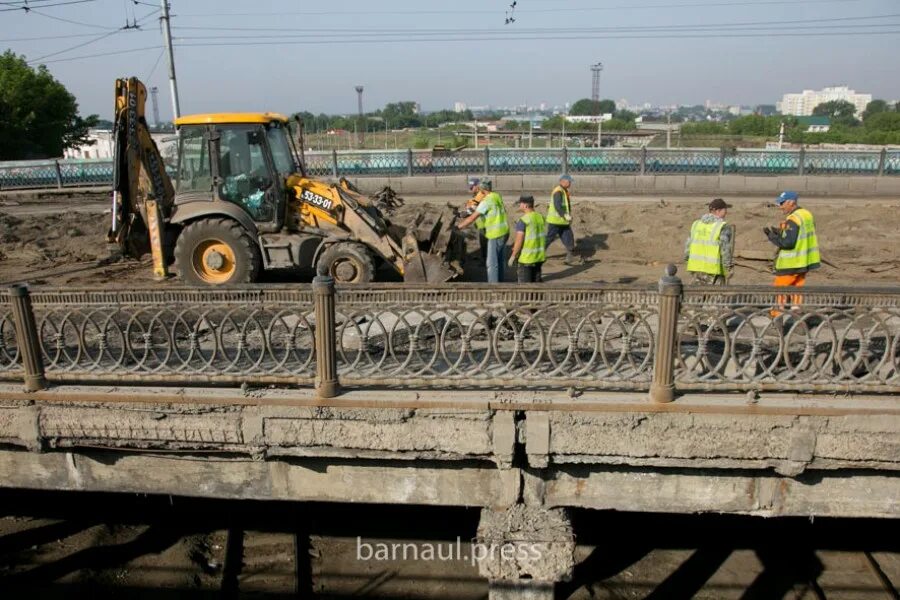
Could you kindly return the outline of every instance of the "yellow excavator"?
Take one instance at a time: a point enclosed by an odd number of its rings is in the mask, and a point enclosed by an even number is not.
[[[454,226],[455,214],[449,207],[442,211],[420,212],[406,227],[393,223],[372,201],[344,180],[334,184],[308,177],[294,145],[288,118],[274,113],[224,113],[178,117],[178,155],[175,181],[170,177],[145,121],[146,86],[134,77],[115,81],[115,148],[112,222],[107,241],[116,244],[123,255],[138,258],[150,252],[157,278],[169,277],[171,267],[189,285],[216,285],[254,282],[263,270],[311,268],[331,274],[339,283],[366,283],[374,279],[378,261],[388,263],[408,282],[436,283],[450,280],[461,274],[464,242]]]

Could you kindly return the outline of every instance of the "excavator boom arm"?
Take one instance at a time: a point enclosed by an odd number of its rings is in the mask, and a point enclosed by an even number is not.
[[[174,202],[174,188],[161,155],[149,132],[144,113],[147,94],[145,85],[134,77],[126,79],[117,79],[115,86],[114,164],[112,221],[107,241],[118,245],[123,255],[138,258],[149,251],[153,256],[155,273],[160,277],[166,276],[166,260],[163,249],[166,222],[170,215]]]

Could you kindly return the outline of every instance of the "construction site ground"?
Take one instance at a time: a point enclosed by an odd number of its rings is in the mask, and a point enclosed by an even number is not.
[[[34,285],[107,287],[155,284],[148,258],[141,262],[112,260],[104,238],[109,224],[109,204],[102,193],[87,192],[66,197],[47,197],[31,200],[26,195],[0,195],[0,284],[27,281]],[[543,276],[547,283],[628,283],[651,284],[658,280],[666,264],[675,262],[683,276],[683,246],[692,221],[704,213],[710,197],[583,197],[573,194],[574,227],[579,252],[585,259],[584,266],[563,265],[564,249],[559,241],[550,246]],[[900,230],[900,199],[821,198],[805,197],[801,203],[815,214],[822,253],[827,263],[808,280],[810,285],[887,285],[896,283],[900,274],[900,258],[895,247]],[[769,197],[744,197],[732,200],[728,220],[737,227],[736,247],[737,263],[733,284],[766,284],[772,281],[770,270],[774,249],[761,230],[766,226],[777,226],[782,216]],[[408,196],[393,218],[401,224],[422,208],[464,203],[465,193],[455,196]],[[463,281],[484,281],[484,266],[479,257],[473,228],[469,235],[469,256]],[[313,273],[278,272],[265,274],[263,282],[309,281]],[[389,267],[382,266],[377,277],[384,282],[402,280]],[[504,197],[512,221],[516,218],[515,195]],[[538,210],[546,212],[546,199],[538,198]],[[515,274],[507,269],[506,281],[515,281]],[[177,286],[178,279],[166,283]]]

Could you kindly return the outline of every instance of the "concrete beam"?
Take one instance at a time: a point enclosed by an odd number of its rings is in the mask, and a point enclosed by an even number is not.
[[[455,465],[450,468],[428,463],[418,464],[412,469],[407,463],[338,461],[321,459],[301,459],[263,461],[240,458],[211,458],[202,456],[134,454],[112,451],[38,453],[0,449],[0,487],[52,490],[165,494],[217,498],[462,506],[489,506],[501,508],[515,504],[519,495],[520,475],[517,469],[501,470],[474,465]]]
[[[591,509],[677,513],[711,512],[765,516],[822,516],[896,518],[900,512],[900,477],[896,474],[875,474],[831,475],[826,472],[808,473],[798,479],[768,475],[749,475],[741,472],[628,469],[601,470],[578,465],[557,471],[552,479],[544,480],[540,487],[525,496],[541,501],[545,507],[582,507]]]

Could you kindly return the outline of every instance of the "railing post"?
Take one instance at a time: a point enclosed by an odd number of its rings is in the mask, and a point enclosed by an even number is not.
[[[332,155],[332,174],[333,178],[337,179],[339,171],[338,170],[338,159],[337,150],[333,148]]]
[[[63,187],[63,183],[61,169],[58,159],[54,161],[55,169],[55,175],[56,179],[57,189],[61,189]]]
[[[646,168],[647,150],[646,146],[642,146],[640,150],[640,175],[643,176],[646,174]]]
[[[725,155],[726,151],[724,145],[720,150],[719,158],[718,173],[721,176],[725,174]]]
[[[336,324],[335,309],[335,282],[333,277],[320,271],[313,280],[313,287],[315,303],[315,320],[316,324],[315,339],[316,361],[316,390],[319,398],[331,398],[337,396],[340,392],[340,385],[337,377],[336,356],[336,343],[335,328]]]
[[[887,152],[886,148],[882,148],[879,157],[879,162],[878,167],[877,176],[883,176],[886,162],[886,158]]]
[[[650,389],[650,398],[653,402],[664,403],[673,401],[675,396],[674,373],[677,345],[677,326],[683,290],[682,281],[676,276],[677,268],[671,264],[666,267],[665,274],[659,281],[659,322],[655,348],[653,377]]]
[[[569,169],[568,150],[567,146],[563,145],[562,150],[562,157],[561,161],[562,165],[562,173],[567,173]]]
[[[799,151],[798,166],[798,175],[803,176],[805,173],[805,147],[802,145]]]
[[[490,151],[488,145],[484,149],[484,175],[489,177],[490,173]]]
[[[26,391],[31,392],[47,389],[48,385],[45,377],[37,328],[27,284],[16,284],[9,287],[8,293],[12,304],[18,348],[25,374],[24,381]]]
[[[414,172],[414,162],[413,153],[412,149],[407,149],[407,176],[412,177]]]

